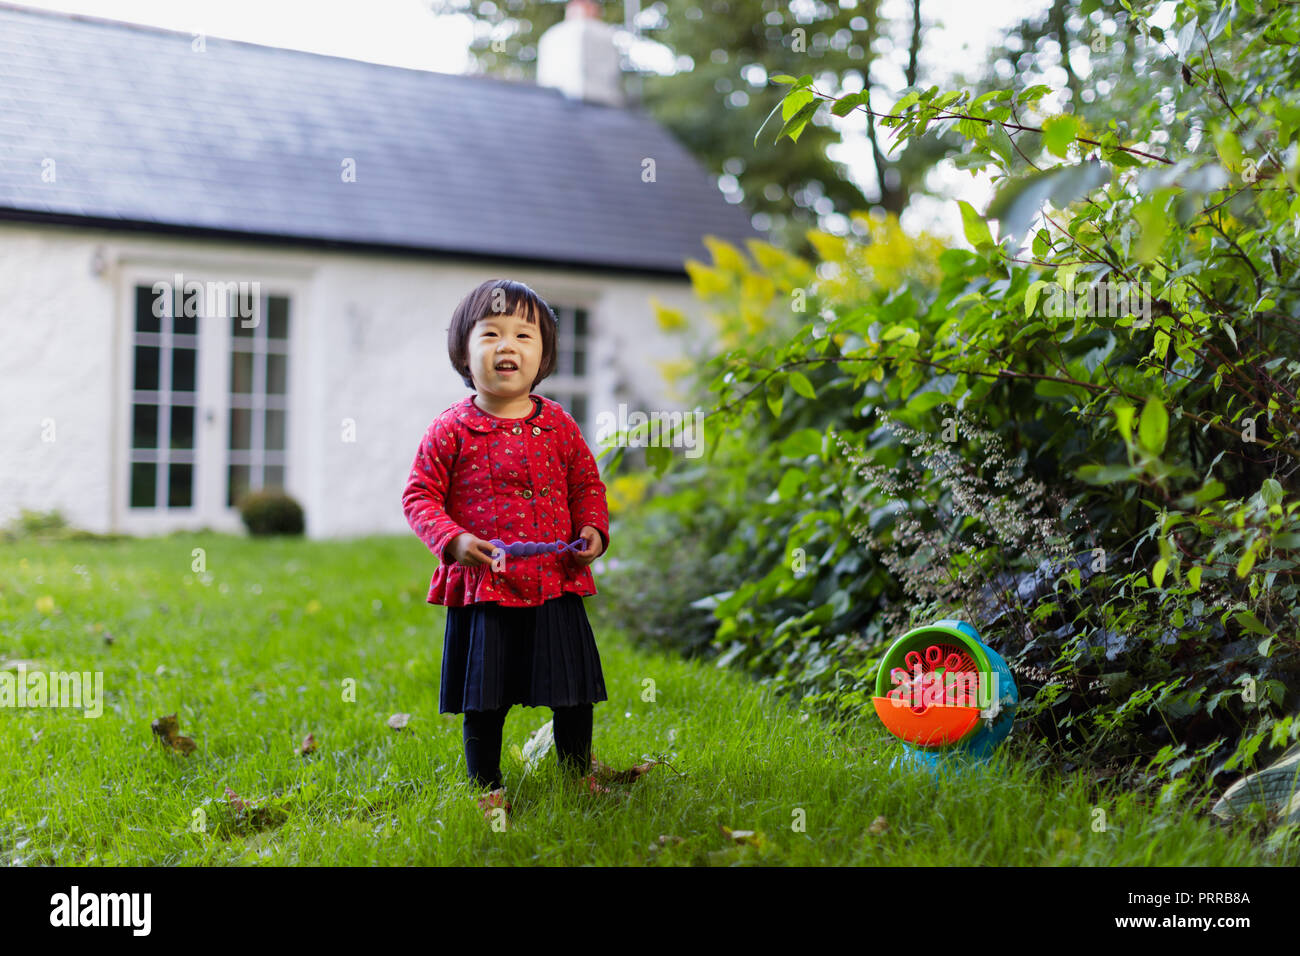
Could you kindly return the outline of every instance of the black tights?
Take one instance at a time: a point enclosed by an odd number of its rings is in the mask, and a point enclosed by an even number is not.
[[[465,711],[463,731],[467,766],[470,780],[477,785],[495,789],[502,787],[500,760],[503,726],[509,706],[494,711]],[[590,702],[569,707],[553,707],[553,727],[556,755],[561,768],[571,775],[582,776],[589,772],[594,705]]]

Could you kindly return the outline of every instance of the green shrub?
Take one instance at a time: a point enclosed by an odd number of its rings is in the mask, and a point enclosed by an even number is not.
[[[61,512],[57,509],[44,512],[22,509],[19,515],[0,531],[0,541],[9,542],[32,539],[37,540],[102,541],[108,542],[126,539],[129,535],[113,533],[102,534],[70,526]]]
[[[866,710],[882,650],[908,625],[942,616],[965,616],[1014,668],[1022,685],[1021,740],[1073,767],[1081,762],[1128,763],[1134,784],[1168,780],[1174,793],[1191,779],[1242,772],[1300,735],[1300,515],[1300,293],[1291,278],[1300,255],[1300,167],[1292,160],[1300,127],[1294,56],[1283,36],[1300,26],[1300,9],[1228,5],[1217,14],[1184,2],[1177,9],[1180,59],[1139,13],[1114,58],[1125,100],[1099,97],[1092,113],[1051,114],[1042,84],[973,96],[964,90],[905,90],[882,123],[907,141],[943,119],[966,141],[957,165],[998,175],[998,193],[987,214],[960,203],[968,248],[931,251],[895,229],[870,224],[867,241],[809,232],[820,261],[810,263],[752,241],[753,265],[735,247],[713,243],[713,264],[687,262],[695,292],[730,334],[716,337],[726,351],[702,363],[697,399],[709,405],[705,502],[684,490],[656,503],[656,508],[705,509],[739,575],[701,603],[714,611],[719,659],[838,712]],[[809,121],[817,98],[809,77],[786,77],[787,136]],[[1073,293],[1097,283],[1126,283],[1142,295],[1104,308]],[[675,456],[651,447],[646,458],[661,474]],[[866,105],[860,93],[834,104],[837,116]],[[1052,200],[1043,226],[1034,225],[1044,199]],[[1139,145],[1168,144],[1157,157]]]
[[[244,494],[237,504],[244,523],[252,536],[284,535],[302,535],[304,531],[304,519],[303,510],[296,500],[279,488],[269,488]]]

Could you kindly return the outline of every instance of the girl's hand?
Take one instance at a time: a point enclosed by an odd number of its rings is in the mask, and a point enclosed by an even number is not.
[[[492,561],[493,546],[487,541],[467,532],[456,537],[446,548],[447,553],[454,561],[462,566],[471,567],[486,565],[490,565]]]
[[[604,548],[602,539],[598,530],[590,525],[586,525],[579,531],[579,536],[584,542],[583,551],[579,554],[570,553],[574,561],[582,567],[590,564],[603,553]]]

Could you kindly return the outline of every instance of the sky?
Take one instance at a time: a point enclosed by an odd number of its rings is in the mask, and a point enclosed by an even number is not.
[[[325,54],[416,69],[458,73],[468,70],[467,46],[473,29],[465,16],[435,16],[429,0],[14,0],[18,5],[70,12]],[[922,15],[929,25],[922,53],[922,72],[928,82],[941,84],[955,70],[976,68],[1003,27],[1048,5],[1048,0],[923,0]],[[908,229],[927,229],[951,236],[961,236],[960,219],[954,199],[963,198],[982,210],[993,193],[988,179],[949,169],[937,169],[933,181],[950,197],[944,200],[918,199],[902,221]],[[846,144],[831,151],[831,159],[845,163],[852,178],[873,195],[874,174],[869,146],[863,135],[850,135]],[[647,42],[632,47],[631,57],[645,68],[671,72],[673,59],[660,45]],[[881,15],[904,25],[910,22],[910,0],[885,0]],[[877,83],[887,78],[873,73]]]

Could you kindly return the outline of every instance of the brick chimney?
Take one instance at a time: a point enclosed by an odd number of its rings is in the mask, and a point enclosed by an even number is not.
[[[568,0],[565,11],[565,19],[550,28],[538,40],[537,85],[558,88],[569,98],[621,107],[626,105],[626,97],[623,89],[619,50],[615,44],[616,28],[602,21],[600,5],[592,0]]]

